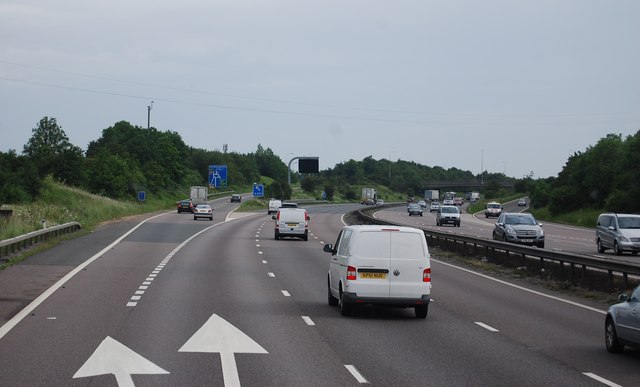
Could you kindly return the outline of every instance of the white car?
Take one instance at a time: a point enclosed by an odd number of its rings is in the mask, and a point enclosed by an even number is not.
[[[438,201],[434,201],[432,203],[431,201],[429,212],[438,211],[440,207],[440,203]]]
[[[454,205],[454,203],[453,199],[444,199],[443,201],[443,205]]]
[[[213,219],[213,210],[211,206],[207,204],[199,204],[194,208],[193,212],[194,220],[196,220],[199,218],[207,218],[212,221]]]
[[[353,225],[343,227],[338,236],[335,247],[330,244],[325,244],[323,250],[332,254],[329,264],[328,281],[328,303],[332,306],[340,306],[341,315],[348,316],[355,305],[373,305],[414,308],[416,318],[426,318],[430,301],[431,279],[430,256],[424,232],[416,228],[381,225]]]

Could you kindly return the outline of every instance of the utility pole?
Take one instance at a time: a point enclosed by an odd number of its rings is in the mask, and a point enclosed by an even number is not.
[[[154,101],[151,101],[150,105],[147,106],[148,110],[148,116],[147,129],[150,129],[150,113],[152,109]]]

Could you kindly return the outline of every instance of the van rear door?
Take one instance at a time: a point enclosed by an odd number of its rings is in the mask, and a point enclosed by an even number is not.
[[[389,296],[396,298],[419,298],[423,295],[430,294],[430,283],[423,281],[424,270],[431,267],[427,256],[428,252],[423,239],[424,237],[418,233],[400,231],[391,233],[390,254]]]
[[[390,255],[390,234],[395,233],[388,231],[364,231],[359,234],[354,249],[354,253],[351,258],[351,264],[357,268],[357,280],[353,282],[357,284],[357,294],[366,297],[389,297],[389,279],[392,275],[389,271]]]

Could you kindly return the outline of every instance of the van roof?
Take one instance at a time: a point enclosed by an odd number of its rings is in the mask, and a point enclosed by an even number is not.
[[[385,225],[350,225],[343,228],[361,232],[366,231],[377,231],[381,232],[386,231],[391,231],[412,232],[424,234],[422,230],[412,227],[403,226]]]

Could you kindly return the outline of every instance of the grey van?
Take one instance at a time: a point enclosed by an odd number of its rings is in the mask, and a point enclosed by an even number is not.
[[[620,255],[626,251],[630,252],[635,255],[640,251],[640,215],[632,214],[603,213],[599,215],[596,227],[596,239],[597,249],[599,253],[603,253],[607,249],[612,249],[616,255]]]

